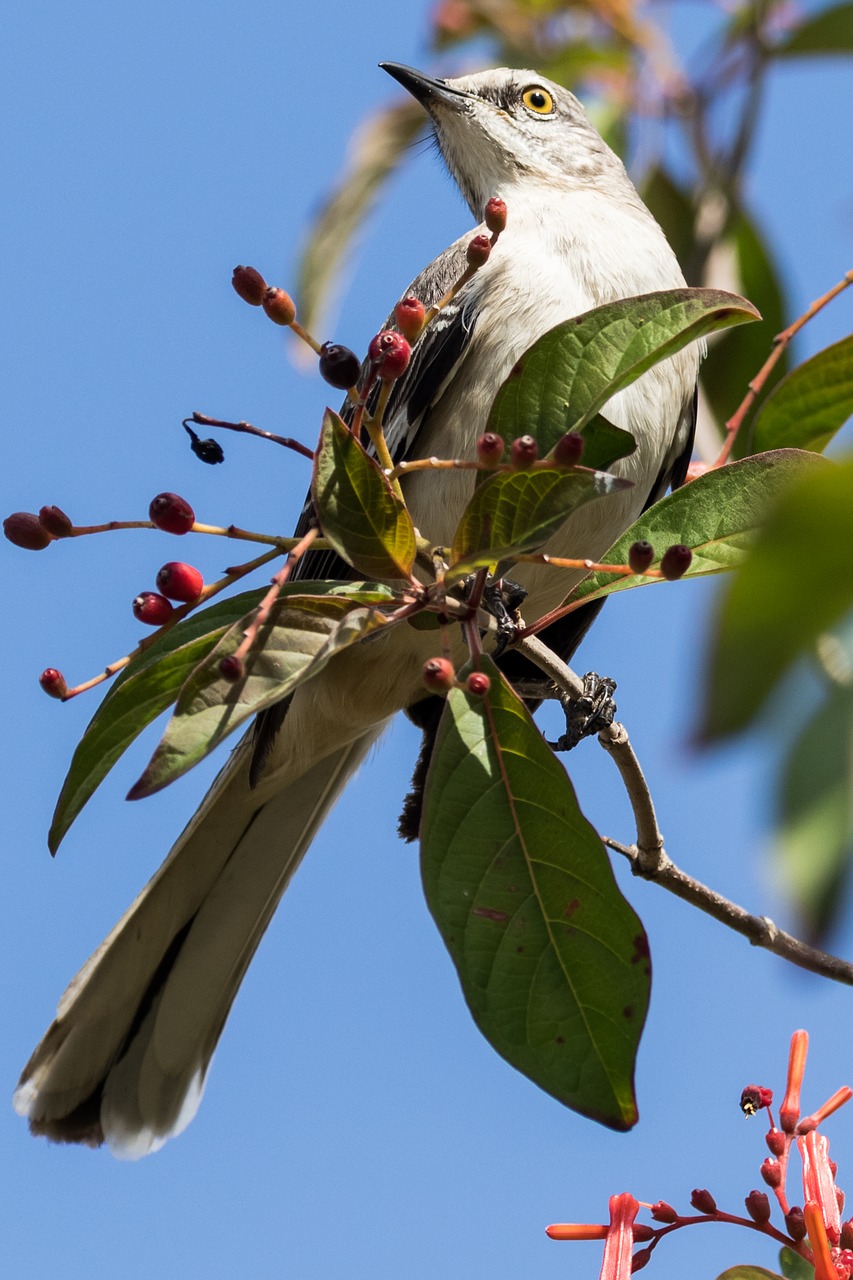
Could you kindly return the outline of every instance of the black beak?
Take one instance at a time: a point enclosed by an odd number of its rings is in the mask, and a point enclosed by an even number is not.
[[[452,88],[444,81],[429,76],[411,67],[393,62],[383,62],[378,65],[396,80],[419,102],[427,109],[436,101],[459,109],[469,96],[462,91]]]

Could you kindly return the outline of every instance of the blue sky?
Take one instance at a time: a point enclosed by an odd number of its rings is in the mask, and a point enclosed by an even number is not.
[[[758,1178],[763,1135],[737,1111],[739,1090],[752,1079],[782,1089],[789,1032],[802,1025],[812,1032],[808,1106],[850,1079],[850,993],[787,968],[653,887],[616,872],[650,933],[655,972],[652,1009],[638,1067],[641,1122],[630,1136],[611,1134],[565,1111],[497,1058],[471,1025],[448,957],[423,905],[415,851],[395,840],[394,819],[416,746],[412,729],[398,723],[331,816],[270,929],[228,1023],[196,1122],[158,1155],[135,1165],[30,1139],[10,1105],[0,1109],[3,1253],[15,1279],[169,1276],[335,1278],[597,1276],[599,1247],[550,1244],[542,1230],[550,1220],[600,1220],[614,1190],[685,1205],[692,1187],[706,1184],[735,1213]],[[376,64],[384,58],[424,65],[425,2],[394,6],[155,3],[140,7],[43,2],[7,10],[3,43],[4,335],[2,512],[56,502],[80,522],[144,516],[151,496],[167,488],[185,494],[203,520],[288,531],[308,482],[307,464],[252,441],[226,440],[227,466],[204,469],[185,448],[179,420],[194,408],[312,440],[326,387],[285,359],[282,336],[236,300],[229,283],[232,265],[248,261],[286,285],[314,208],[339,168],[352,124],[395,91]],[[150,735],[121,762],[51,862],[44,837],[65,768],[96,703],[53,704],[38,691],[37,673],[51,663],[77,681],[128,650],[139,633],[129,603],[176,549],[165,537],[129,533],[55,546],[39,558],[4,545],[6,731],[3,735],[5,841],[0,935],[4,965],[0,1083],[7,1096],[65,985],[159,862],[219,764],[216,760],[142,805],[122,801],[154,743]],[[726,894],[785,923],[787,913],[767,871],[769,730],[731,750],[701,757],[688,750],[713,589],[688,583],[628,594],[607,609],[580,662],[619,679],[619,707],[650,777],[671,856]],[[853,219],[840,124],[853,110],[849,62],[786,65],[774,75],[747,190],[778,251],[796,314],[851,266]],[[404,283],[470,221],[429,149],[419,150],[369,226],[332,336],[361,350]],[[660,1280],[749,1260],[774,1265],[765,1243],[718,1228],[665,1242],[653,1263]],[[630,820],[610,762],[590,743],[570,763],[583,804],[608,834],[630,840]],[[849,330],[853,304],[846,297],[805,335],[804,353]],[[229,551],[212,538],[182,549],[210,577],[227,562]],[[853,1156],[852,1118],[842,1112],[829,1127],[842,1173]],[[853,937],[849,910],[834,947],[849,954]]]

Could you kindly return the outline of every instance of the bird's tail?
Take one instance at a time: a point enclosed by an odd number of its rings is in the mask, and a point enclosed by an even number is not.
[[[324,758],[265,802],[248,785],[250,745],[245,741],[217,779],[206,800],[165,861],[103,943],[75,977],[60,1001],[56,1018],[28,1062],[15,1093],[15,1109],[29,1118],[31,1131],[54,1140],[97,1145],[105,1140],[115,1155],[133,1159],[154,1151],[189,1124],[199,1104],[209,1063],[240,982],[279,901],[325,815],[381,730],[381,724]]]

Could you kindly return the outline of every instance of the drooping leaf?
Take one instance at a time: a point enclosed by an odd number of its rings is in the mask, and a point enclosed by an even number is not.
[[[637,541],[648,541],[656,551],[652,567],[657,567],[667,547],[684,543],[693,550],[693,560],[685,577],[697,577],[738,567],[772,504],[804,470],[823,466],[813,455],[793,450],[782,450],[756,456],[709,472],[667,496],[644,513],[607,552],[600,563],[627,564],[630,545]],[[637,576],[616,577],[597,570],[576,586],[567,598],[567,602],[595,599],[628,589],[659,583],[662,579]]]
[[[411,518],[403,502],[394,492],[386,476],[337,414],[327,409],[314,462],[312,493],[322,532],[340,556],[359,571],[373,578],[386,579],[410,577],[416,551],[416,537]]]
[[[480,1030],[503,1057],[564,1104],[613,1128],[628,1129],[638,1118],[633,1087],[634,1062],[648,1004],[650,977],[649,947],[641,923],[619,891],[599,837],[581,813],[571,783],[527,712],[490,660],[482,658],[477,667],[492,678],[488,696],[477,699],[462,688],[451,692],[442,718],[427,783],[421,836],[423,880],[428,904],[457,969],[467,1003]]]
[[[826,348],[793,370],[762,403],[754,424],[754,445],[757,450],[787,447],[807,449],[822,452],[831,439],[853,414],[853,334]]]
[[[259,602],[263,592],[256,590],[232,597],[191,615],[162,636],[129,665],[122,680],[113,685],[95,713],[75,751],[55,809],[48,837],[49,850],[55,854],[63,838],[82,808],[123,753],[148,724],[174,701],[187,676],[214,646],[228,628]]]
[[[794,660],[811,648],[820,634],[838,622],[853,605],[853,462],[836,465],[815,459],[815,465],[775,503],[741,568],[721,598],[712,627],[705,705],[701,731],[705,739],[721,738],[744,728],[758,714],[773,689]]]
[[[581,468],[546,467],[527,470],[503,471],[492,475],[477,487],[456,529],[451,550],[451,569],[447,581],[455,581],[484,566],[510,558],[514,554],[538,551],[576,509],[588,502],[631,487],[630,482],[604,473]]]
[[[252,615],[232,626],[184,683],[171,719],[148,765],[127,796],[136,800],[160,790],[193,767],[248,718],[287,696],[301,683],[317,674],[336,653],[388,623],[378,608],[358,607],[358,600],[330,596],[322,598],[295,595],[276,603],[245,660],[245,675],[236,684],[224,679],[219,668],[221,659],[235,652]]]
[[[351,141],[348,166],[340,184],[330,195],[321,210],[302,252],[297,289],[301,322],[310,330],[321,330],[323,314],[328,307],[332,282],[340,278],[341,264],[386,181],[398,166],[412,141],[425,129],[427,123],[423,110],[413,99],[405,97],[367,119],[359,128]]]
[[[807,940],[818,946],[836,921],[841,910],[853,852],[853,688],[833,687],[798,735],[788,753],[779,778],[777,792],[778,832],[774,859],[784,885],[801,922],[801,932]]]
[[[774,47],[772,56],[779,57],[849,54],[853,52],[853,4],[843,3],[823,10],[806,19],[786,38]]]
[[[730,226],[718,250],[729,270],[733,262],[738,287],[753,303],[761,314],[761,321],[745,330],[729,331],[715,336],[709,344],[708,354],[699,369],[704,394],[720,426],[732,415],[745,394],[749,383],[763,365],[771,350],[774,337],[786,324],[787,306],[780,269],[774,259],[764,233],[750,213],[742,207],[733,212]],[[736,457],[758,451],[752,443],[748,418],[746,427],[740,432],[736,445]],[[769,392],[789,368],[789,355],[786,349],[772,372],[764,389]]]
[[[693,341],[720,329],[760,319],[754,307],[743,299],[723,291],[682,289],[648,294],[607,304],[556,326],[538,340],[518,362],[497,395],[490,414],[488,429],[509,440],[527,432],[537,438],[542,452],[549,451],[566,430],[582,431],[607,400],[665,357],[671,356]]]

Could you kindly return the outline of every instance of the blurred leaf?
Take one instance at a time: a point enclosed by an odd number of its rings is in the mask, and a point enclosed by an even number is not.
[[[648,294],[611,303],[564,322],[547,332],[522,356],[498,392],[489,417],[488,429],[509,440],[527,432],[537,439],[543,452],[550,450],[562,434],[570,430],[581,431],[613,394],[631,383],[650,367],[696,340],[720,328],[747,323],[759,317],[752,305],[739,297],[717,290],[692,290],[682,289]]]
[[[803,924],[807,940],[818,945],[836,921],[841,907],[853,849],[853,689],[834,686],[795,740],[784,763],[778,784],[777,807],[779,825],[777,862],[784,885]]]
[[[389,579],[410,577],[416,553],[416,537],[414,527],[404,503],[393,491],[388,479],[337,414],[327,408],[314,461],[312,494],[322,532],[340,556],[359,571],[371,577]]]
[[[567,469],[550,467],[496,473],[478,486],[456,529],[450,554],[449,582],[463,578],[477,569],[519,554],[539,550],[562,525],[571,513],[591,500],[631,487],[630,481],[582,468]]]
[[[814,1267],[803,1257],[786,1246],[783,1246],[780,1251],[780,1269],[785,1280],[814,1280]]]
[[[49,850],[55,854],[63,838],[85,804],[126,749],[150,722],[173,702],[186,678],[230,626],[259,602],[263,592],[256,590],[232,597],[191,615],[162,636],[129,665],[123,679],[112,686],[96,711],[75,751],[55,809],[48,837]]]
[[[408,146],[428,124],[423,110],[411,97],[400,100],[362,123],[352,138],[348,165],[340,184],[327,199],[319,214],[302,253],[297,288],[301,324],[310,330],[322,330],[322,314],[328,305],[332,283],[340,276],[342,261],[348,252],[353,239],[377,199],[383,185],[398,166]]]
[[[276,603],[245,661],[245,676],[236,683],[225,680],[218,668],[223,657],[234,654],[253,615],[236,622],[224,635],[202,663],[195,668],[182,687],[175,710],[147,767],[127,796],[137,800],[158,791],[188,771],[250,717],[290,694],[299,684],[316,675],[336,653],[388,623],[376,608],[358,608],[358,598],[292,596]],[[365,592],[366,599],[377,599],[377,590]]]
[[[700,733],[708,740],[720,738],[745,728],[757,714],[792,661],[812,647],[820,634],[838,622],[853,604],[853,460],[839,465],[815,459],[816,464],[783,494],[771,510],[748,556],[720,601],[712,627],[708,682]]]
[[[641,197],[663,230],[683,269],[689,261],[694,243],[695,210],[690,194],[679,187],[667,171],[657,166],[649,171],[641,187]]]
[[[450,693],[439,729],[426,788],[422,834],[422,873],[428,905],[457,969],[467,1003],[480,1030],[507,1061],[569,1107],[616,1129],[630,1128],[638,1118],[633,1088],[634,1061],[648,1006],[650,979],[648,944],[641,923],[619,891],[599,837],[580,812],[571,782],[522,705],[490,659],[480,658],[476,668],[491,677],[491,689],[484,699],[457,688]]]
[[[784,1276],[761,1267],[742,1264],[728,1269],[718,1276],[716,1280],[785,1280]],[[809,1269],[813,1277],[813,1269]]]
[[[786,38],[772,49],[773,56],[782,57],[821,54],[848,54],[853,52],[853,4],[847,3],[825,9],[804,21]]]
[[[627,564],[629,548],[636,541],[646,540],[655,548],[655,568],[668,547],[680,543],[693,549],[693,560],[685,578],[694,577],[736,568],[743,560],[772,503],[789,488],[792,482],[808,468],[823,466],[810,454],[796,451],[780,451],[755,456],[729,466],[710,471],[654,504],[635,522],[609,550],[600,563]],[[595,571],[576,586],[567,598],[567,602],[595,599],[631,588],[656,584],[665,580],[638,576],[618,577]]]
[[[847,421],[853,413],[853,334],[826,348],[793,370],[762,403],[754,423],[754,443],[757,450],[786,447],[802,448],[822,452],[834,435]]]
[[[703,390],[720,426],[732,415],[772,349],[773,339],[787,324],[787,306],[779,272],[762,233],[748,214],[741,208],[735,214],[721,250],[733,252],[739,287],[760,312],[760,322],[745,330],[726,333],[712,341],[700,371]],[[766,391],[772,389],[788,369],[791,360],[786,349],[767,381]],[[745,429],[740,432],[736,447],[736,456],[740,457],[753,451],[749,431]]]

